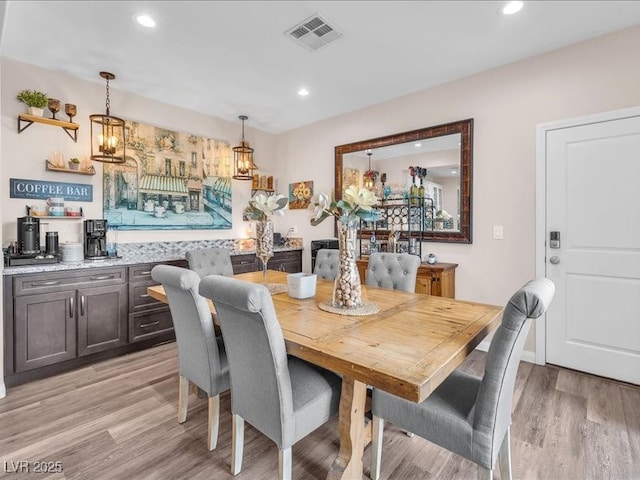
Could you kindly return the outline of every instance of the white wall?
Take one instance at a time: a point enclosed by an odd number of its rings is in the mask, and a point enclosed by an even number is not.
[[[4,244],[16,239],[16,218],[25,215],[25,205],[42,201],[9,198],[9,178],[20,178],[93,184],[93,203],[83,205],[86,218],[102,218],[102,163],[92,162],[98,174],[90,176],[45,171],[45,160],[50,152],[62,152],[67,159],[73,156],[82,159],[90,155],[89,115],[105,111],[105,82],[96,74],[96,83],[90,82],[9,59],[3,57],[1,61],[2,105],[1,115],[2,127],[2,186],[0,197],[2,208],[2,229]],[[130,120],[175,130],[228,141],[232,146],[239,143],[241,135],[240,123],[229,122],[117,90],[117,78],[110,83],[111,114]],[[61,128],[35,123],[21,133],[17,134],[17,115],[25,112],[25,106],[17,101],[14,96],[24,88],[41,90],[64,103],[75,103],[79,113],[73,120],[80,125],[77,144],[73,142]],[[219,238],[235,238],[245,236],[248,224],[242,221],[242,210],[247,204],[250,194],[251,182],[233,180],[233,228],[229,230],[200,230],[144,231],[144,241],[189,240]],[[260,174],[271,174],[275,148],[275,136],[250,128],[250,119],[245,125],[245,137],[256,151],[255,160],[260,167]],[[59,231],[60,241],[81,241],[81,221],[57,220],[49,228]],[[140,231],[121,231],[118,237],[119,242],[124,243],[141,241]],[[64,120],[68,119],[62,110],[56,117]],[[45,117],[51,113],[45,109]],[[238,112],[248,114],[251,118],[251,112]]]
[[[441,261],[458,263],[456,287],[457,298],[503,305],[515,290],[535,275],[535,136],[537,124],[550,121],[640,105],[640,62],[635,61],[640,40],[640,26],[606,36],[407,96],[280,134],[277,141],[278,177],[285,182],[313,178],[315,190],[330,192],[334,184],[334,146],[468,118],[474,119],[473,245],[434,243],[427,246],[425,251],[435,253]],[[307,212],[290,210],[283,221],[297,226],[308,248],[311,239],[333,237],[333,226],[329,219],[317,227],[310,227]],[[504,225],[504,241],[492,240],[492,225]],[[533,351],[535,335],[532,330],[525,348]],[[304,255],[305,268],[309,269],[309,257]]]

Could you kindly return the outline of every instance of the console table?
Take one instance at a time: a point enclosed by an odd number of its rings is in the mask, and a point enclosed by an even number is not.
[[[430,264],[422,263],[418,270],[416,278],[415,292],[448,298],[455,298],[455,270],[459,264],[451,263],[440,263]],[[356,261],[362,283],[365,283],[368,263],[368,256],[363,256]]]

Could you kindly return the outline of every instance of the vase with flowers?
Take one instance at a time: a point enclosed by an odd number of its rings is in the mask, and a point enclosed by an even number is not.
[[[330,200],[326,194],[320,193],[313,197],[309,208],[312,212],[311,225],[316,226],[327,218],[332,217],[336,218],[339,248],[339,268],[335,279],[331,305],[334,309],[345,310],[357,309],[363,307],[360,279],[356,263],[356,253],[357,231],[360,220],[367,221],[375,221],[378,217],[378,212],[372,208],[378,202],[374,192],[364,188],[358,189],[354,186],[350,186],[345,191],[340,201]]]
[[[283,211],[289,200],[280,194],[267,196],[263,193],[257,193],[249,202],[249,206],[245,209],[244,214],[248,220],[256,220],[256,256],[261,260],[263,267],[264,284],[268,287],[267,278],[267,266],[268,260],[274,255],[273,246],[273,223],[271,219],[272,215],[284,215]]]

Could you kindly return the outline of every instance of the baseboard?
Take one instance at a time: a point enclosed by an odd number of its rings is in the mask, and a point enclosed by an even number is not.
[[[535,352],[527,351],[523,351],[521,358],[521,360],[530,363],[536,363]],[[490,342],[486,340],[479,344],[476,348],[481,351],[487,352],[489,348]]]

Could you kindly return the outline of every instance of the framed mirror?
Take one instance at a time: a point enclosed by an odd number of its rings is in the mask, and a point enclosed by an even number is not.
[[[473,118],[352,143],[335,147],[335,198],[341,200],[344,189],[351,185],[368,188],[376,193],[380,203],[375,207],[381,210],[383,221],[362,225],[362,238],[369,238],[372,233],[387,234],[399,231],[401,238],[435,242],[472,243],[472,184],[473,154]]]

